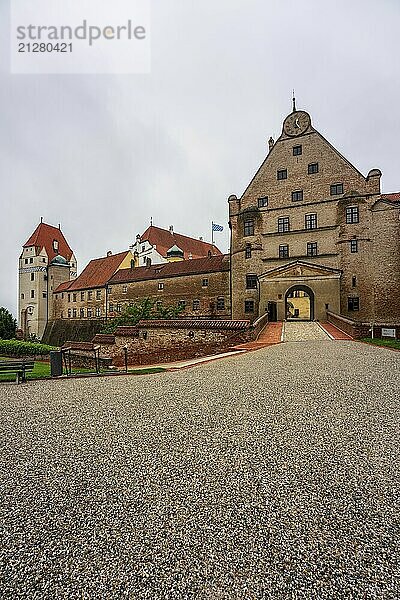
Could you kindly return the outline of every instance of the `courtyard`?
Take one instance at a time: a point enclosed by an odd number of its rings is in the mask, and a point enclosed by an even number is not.
[[[294,341],[178,371],[133,377],[33,382],[24,385],[4,384],[0,385],[1,447],[1,598],[97,598],[229,600],[367,598],[393,598],[398,595],[399,429],[400,353],[349,341],[333,341],[323,336],[298,343]]]

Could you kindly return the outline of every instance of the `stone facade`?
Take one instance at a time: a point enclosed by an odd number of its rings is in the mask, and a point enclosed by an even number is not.
[[[229,211],[231,235],[232,287],[232,318],[255,318],[270,309],[272,319],[284,319],[287,314],[287,295],[297,287],[314,297],[314,318],[323,319],[327,310],[370,322],[379,314],[390,320],[398,320],[399,310],[395,299],[400,293],[400,220],[400,203],[389,197],[383,210],[380,189],[381,171],[373,168],[366,178],[352,165],[312,126],[310,116],[303,111],[294,110],[284,121],[282,133],[276,143],[271,142],[269,153],[241,198],[229,197]],[[294,271],[288,277],[287,269]],[[320,273],[316,278],[314,268]]]

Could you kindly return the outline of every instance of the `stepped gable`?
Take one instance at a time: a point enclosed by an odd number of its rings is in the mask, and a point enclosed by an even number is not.
[[[28,247],[35,246],[36,250],[36,254],[39,254],[42,249],[45,248],[49,261],[52,261],[57,255],[61,255],[69,262],[73,253],[62,232],[59,228],[41,222],[30,237],[22,247]],[[54,241],[58,242],[58,248],[54,248]]]
[[[157,252],[166,258],[168,250],[175,245],[184,252],[184,259],[190,259],[190,254],[193,259],[204,257],[210,252],[214,255],[222,255],[221,251],[214,245],[200,240],[151,225],[141,236],[141,241],[148,241],[151,245],[156,247]]]
[[[111,280],[109,281],[110,285],[120,283],[125,283],[155,279],[160,279],[190,275],[229,271],[229,255],[223,255],[221,254],[217,256],[188,260],[178,262],[153,265],[149,267],[139,267],[131,269],[122,269],[115,273]]]

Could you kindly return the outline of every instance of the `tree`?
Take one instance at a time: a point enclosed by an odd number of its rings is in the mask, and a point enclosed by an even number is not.
[[[180,304],[165,307],[157,306],[156,301],[147,298],[125,307],[121,315],[110,320],[103,329],[101,333],[113,333],[116,328],[120,326],[135,326],[140,320],[165,319],[170,320],[178,317],[180,313],[184,310],[184,307]]]
[[[0,339],[11,339],[15,337],[17,324],[12,314],[4,307],[0,307]]]

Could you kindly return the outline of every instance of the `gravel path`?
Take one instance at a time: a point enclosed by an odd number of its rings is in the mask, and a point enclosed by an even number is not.
[[[1,443],[0,598],[176,600],[351,599],[390,599],[399,597],[399,378],[400,353],[351,342],[291,342],[186,370],[149,376],[60,381],[0,386]]]
[[[284,323],[284,341],[286,342],[290,341],[294,342],[303,341],[326,340],[330,339],[326,332],[315,322],[295,322],[289,321]]]

